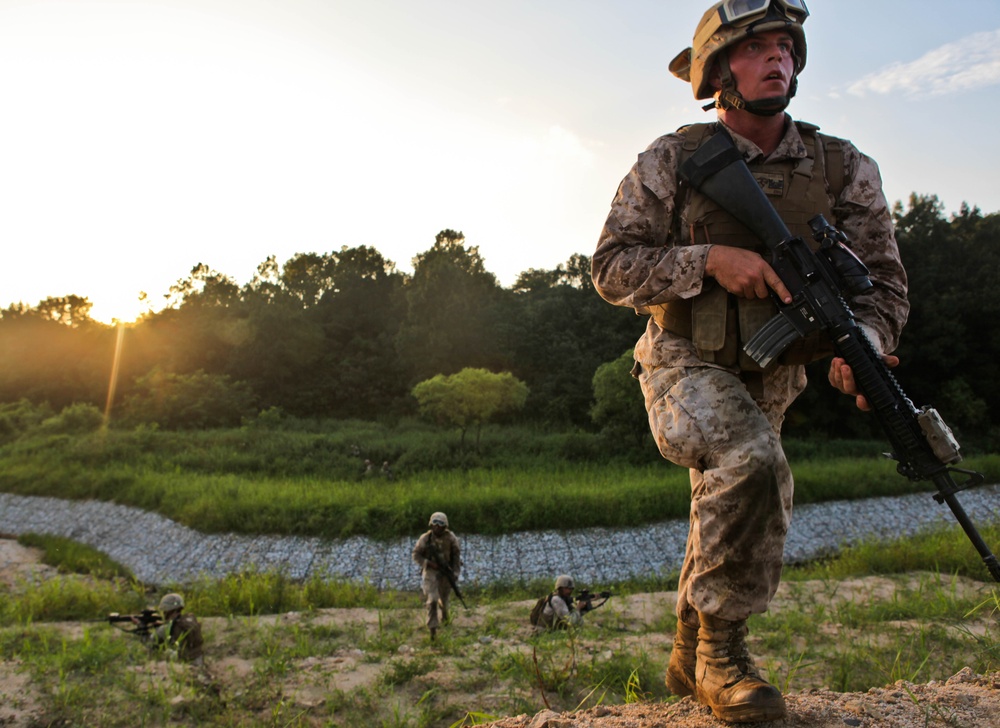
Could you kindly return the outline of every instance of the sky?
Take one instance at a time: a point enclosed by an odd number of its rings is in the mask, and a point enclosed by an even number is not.
[[[678,0],[514,0],[483,2],[424,0],[0,0],[0,308],[71,294],[90,298],[96,319],[131,321],[144,310],[161,308],[171,286],[202,263],[243,285],[270,255],[282,264],[296,254],[370,245],[406,273],[442,229],[460,230],[505,287],[528,269],[553,269],[577,253],[591,255],[618,184],[647,144],[684,124],[715,118],[666,67],[690,41],[707,3]],[[807,61],[790,114],[850,140],[879,163],[888,202],[907,201],[911,193],[937,195],[950,215],[965,201],[987,213],[1000,211],[1000,4],[996,0],[934,1],[808,0]]]

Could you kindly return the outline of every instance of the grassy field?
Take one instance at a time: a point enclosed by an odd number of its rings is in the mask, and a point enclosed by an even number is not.
[[[332,537],[359,535],[386,538],[419,533],[429,513],[443,509],[461,515],[463,533],[495,534],[552,528],[555,517],[563,528],[634,526],[687,515],[689,502],[687,471],[661,460],[654,448],[622,456],[596,435],[584,433],[544,433],[515,428],[486,428],[478,451],[460,450],[457,436],[410,422],[389,427],[365,423],[338,423],[319,430],[270,429],[258,426],[207,432],[162,432],[146,429],[69,434],[29,433],[0,445],[0,491],[78,499],[101,499],[151,510],[202,532],[262,533]],[[789,442],[785,445],[796,476],[796,503],[907,493],[927,489],[927,483],[914,483],[895,472],[894,463],[880,455],[884,445],[876,442]],[[1000,478],[1000,455],[984,454],[969,457],[963,465],[984,472],[992,482]],[[388,460],[394,477],[382,477],[379,466]],[[375,462],[374,473],[365,476],[365,459]]]
[[[31,711],[36,725],[378,726],[388,728],[441,728],[473,725],[494,716],[643,701],[670,701],[662,682],[675,622],[669,580],[620,583],[606,606],[588,616],[582,629],[532,637],[525,620],[534,596],[549,585],[469,591],[470,612],[459,610],[436,642],[428,642],[417,595],[383,592],[330,582],[294,583],[274,574],[244,574],[213,582],[163,586],[152,593],[100,554],[47,537],[24,537],[20,541],[41,548],[63,573],[52,578],[18,580],[0,605],[0,702],[5,709]],[[751,618],[751,647],[770,680],[786,692],[825,687],[840,691],[861,691],[902,680],[923,682],[947,677],[967,666],[982,674],[1000,666],[1000,594],[995,586],[955,575],[940,567],[940,554],[962,551],[964,535],[952,529],[890,545],[868,543],[830,561],[789,570],[769,614]],[[206,670],[178,664],[107,624],[104,614],[137,610],[174,587],[185,589],[190,612],[200,616],[207,640]]]
[[[458,610],[437,643],[428,643],[417,595],[318,579],[296,582],[279,573],[239,573],[215,581],[147,586],[101,554],[63,539],[25,534],[18,540],[43,551],[55,574],[15,579],[0,602],[0,705],[31,715],[35,725],[140,725],[453,727],[481,723],[491,716],[629,702],[670,700],[662,681],[675,621],[670,598],[675,576],[607,585],[616,595],[578,631],[532,637],[525,623],[531,604],[550,584],[498,584],[465,590],[471,611]],[[0,446],[0,491],[78,499],[97,498],[149,509],[205,532],[394,537],[421,532],[434,509],[461,515],[463,533],[492,534],[553,527],[632,526],[687,515],[687,472],[661,461],[654,450],[622,454],[595,435],[487,428],[476,451],[460,449],[457,437],[416,424],[329,423],[321,427],[265,427],[258,423],[234,430],[182,433],[149,430],[9,433]],[[865,543],[829,560],[789,569],[770,613],[751,619],[751,644],[770,680],[786,691],[820,686],[854,692],[900,680],[944,679],[966,666],[984,674],[1000,665],[999,595],[958,526],[894,543]],[[874,442],[792,442],[787,443],[799,503],[926,490],[899,475]],[[136,613],[169,590],[180,590],[206,628],[208,671],[177,664],[106,623],[108,612]],[[963,465],[1000,479],[1000,456],[974,453]],[[1000,544],[1000,524],[978,524],[987,543]],[[391,463],[393,478],[380,475],[382,461]],[[365,459],[375,462],[375,474],[365,476]]]

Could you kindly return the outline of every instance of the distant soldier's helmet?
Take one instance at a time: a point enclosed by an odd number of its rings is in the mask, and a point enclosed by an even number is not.
[[[796,92],[797,77],[806,64],[806,42],[802,24],[809,15],[804,0],[724,0],[713,5],[703,16],[695,32],[692,47],[686,48],[671,61],[669,69],[676,77],[691,83],[695,98],[700,100],[713,98],[715,91],[710,81],[713,64],[719,62],[722,87],[717,104],[723,108],[743,108],[761,115],[773,115],[783,110]],[[731,75],[725,49],[754,34],[783,29],[790,34],[793,42],[795,67],[787,96],[748,102],[737,91]],[[713,102],[706,110],[715,107]]]
[[[166,613],[184,607],[184,601],[181,595],[176,593],[168,593],[161,598],[158,609],[162,613]]]
[[[573,589],[575,585],[573,578],[567,575],[559,575],[555,581],[555,589],[564,588],[568,588]]]
[[[429,522],[429,525],[436,525],[448,528],[448,520],[446,515],[442,512],[436,512],[431,515]]]

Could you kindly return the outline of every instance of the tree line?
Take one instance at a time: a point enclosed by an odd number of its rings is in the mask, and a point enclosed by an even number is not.
[[[507,416],[546,426],[608,429],[639,437],[644,427],[639,387],[628,375],[628,353],[645,328],[645,318],[603,301],[592,287],[589,256],[575,255],[552,270],[528,269],[509,287],[502,287],[460,231],[439,231],[431,248],[413,258],[413,275],[404,274],[371,246],[343,247],[337,252],[297,254],[281,265],[272,257],[261,263],[253,279],[242,287],[227,275],[200,264],[169,290],[166,307],[124,327],[115,368],[118,330],[89,318],[90,301],[78,295],[48,298],[34,306],[17,304],[0,311],[0,402],[32,401],[59,409],[80,401],[106,407],[113,368],[117,373],[110,419],[129,423],[155,422],[164,427],[224,426],[269,409],[302,418],[394,418],[417,413],[414,386],[439,375],[450,376],[469,368],[508,373],[528,388],[523,407]],[[894,212],[898,240],[910,283],[911,314],[898,353],[902,361],[896,373],[915,404],[933,403],[952,425],[968,436],[991,440],[999,422],[1000,380],[993,373],[1000,337],[992,317],[1000,305],[991,285],[1000,276],[1000,216],[963,205],[959,213],[946,217],[937,196],[911,196],[905,209],[898,202]],[[866,437],[876,433],[871,419],[857,415],[850,401],[825,386],[825,362],[811,365],[812,384],[789,411],[787,430],[801,435]]]

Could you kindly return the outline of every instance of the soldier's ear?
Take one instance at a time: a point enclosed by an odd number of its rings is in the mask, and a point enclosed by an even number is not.
[[[713,63],[708,78],[710,86],[717,91],[722,89],[721,76],[721,72],[718,63]]]

